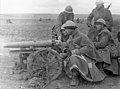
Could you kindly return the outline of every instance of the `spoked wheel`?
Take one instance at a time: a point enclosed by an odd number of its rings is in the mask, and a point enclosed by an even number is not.
[[[27,68],[29,73],[31,77],[39,77],[44,79],[48,81],[56,79],[61,73],[62,71],[62,60],[59,55],[58,52],[55,51],[55,50],[47,48],[43,48],[45,49],[41,49],[30,55],[27,60]]]

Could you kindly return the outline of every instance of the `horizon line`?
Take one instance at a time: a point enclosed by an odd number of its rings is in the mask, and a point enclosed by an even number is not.
[[[60,13],[0,13],[0,15],[5,15],[9,14],[7,15],[12,14],[10,15],[15,14],[57,14],[58,15]],[[80,13],[82,14],[76,13],[73,14],[77,15],[75,14],[84,15],[88,15],[90,14],[86,14],[82,13],[84,14]],[[111,14],[114,15],[120,15],[120,14]]]

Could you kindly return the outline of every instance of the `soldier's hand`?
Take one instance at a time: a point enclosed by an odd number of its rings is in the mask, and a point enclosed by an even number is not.
[[[58,40],[61,40],[61,36],[58,36]]]
[[[65,58],[67,55],[67,53],[60,53],[60,57],[63,58]]]
[[[56,46],[57,45],[61,45],[61,40],[54,40]]]

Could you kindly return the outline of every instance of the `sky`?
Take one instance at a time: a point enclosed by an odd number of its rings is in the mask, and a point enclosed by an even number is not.
[[[57,14],[64,10],[67,5],[71,5],[73,8],[75,14],[88,14],[93,10],[91,9],[95,8],[95,4],[96,0],[0,0],[0,13],[9,13],[7,14],[12,13],[55,13]],[[104,0],[105,4],[105,8],[106,7],[111,3],[113,4],[111,6],[110,9],[113,15],[114,14],[120,14],[120,0]]]

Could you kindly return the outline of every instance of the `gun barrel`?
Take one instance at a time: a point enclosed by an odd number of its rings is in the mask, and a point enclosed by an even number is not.
[[[13,42],[4,44],[4,48],[24,48],[37,47],[51,47],[52,45],[52,40],[43,40],[45,41],[41,40],[43,41],[32,41],[18,42]]]

